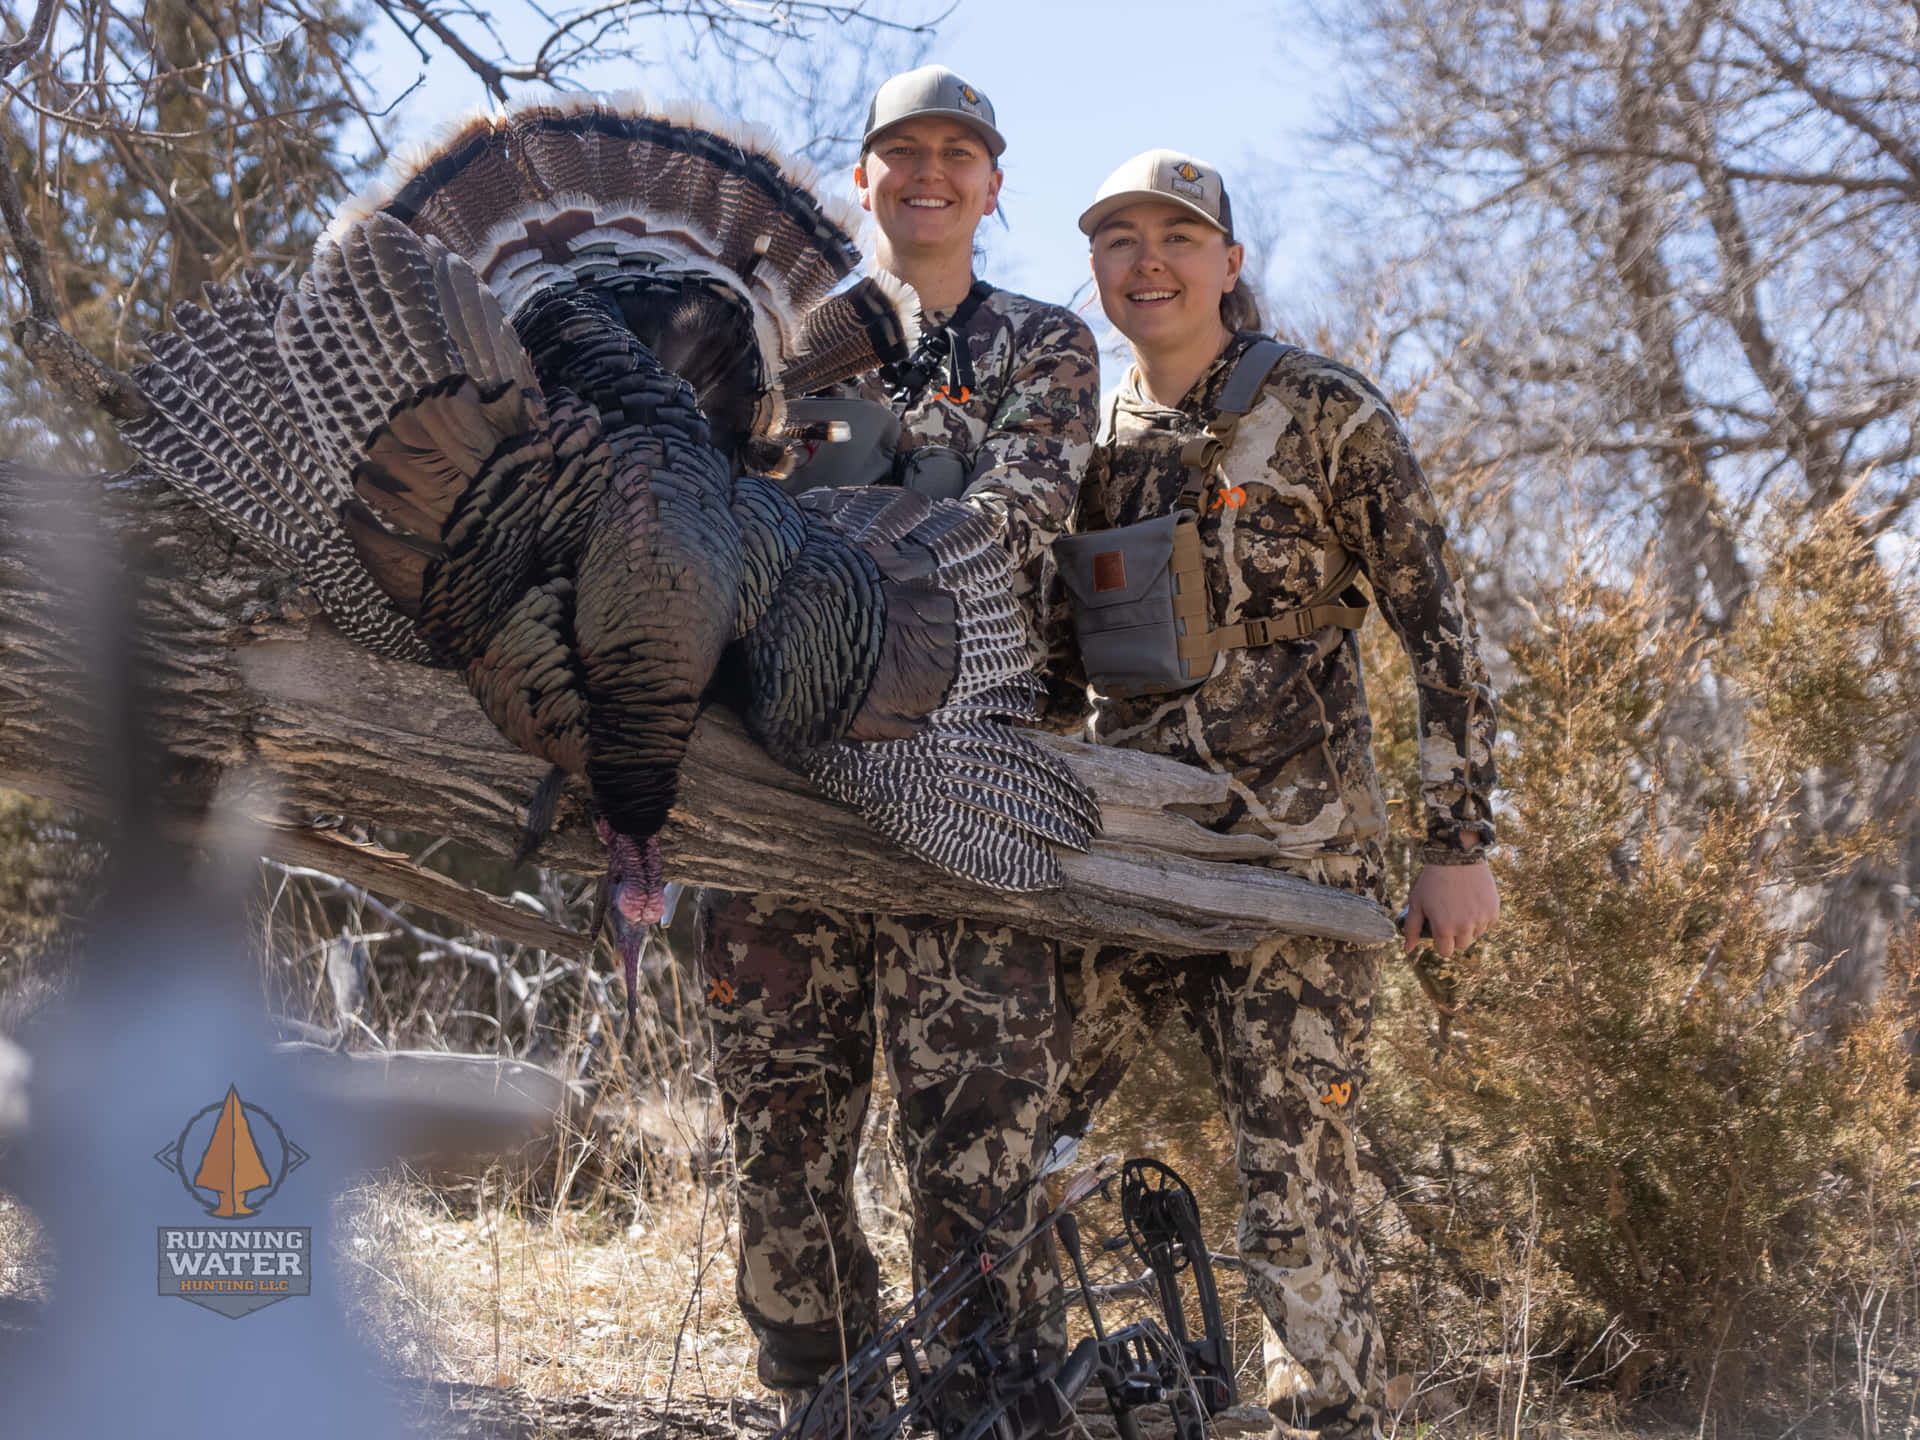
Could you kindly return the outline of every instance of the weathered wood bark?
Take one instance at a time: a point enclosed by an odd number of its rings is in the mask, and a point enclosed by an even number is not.
[[[314,837],[287,830],[338,813],[507,853],[544,766],[504,742],[454,674],[380,659],[353,646],[310,610],[297,587],[180,499],[148,483],[112,485],[99,524],[119,532],[144,552],[133,579],[147,726],[166,756],[165,795],[181,814],[203,813],[219,798],[275,822],[260,833],[267,853],[316,865]],[[1219,837],[1164,807],[1224,800],[1225,781],[1154,757],[1057,742],[1104,807],[1108,833],[1090,855],[1066,857],[1067,887],[1046,895],[1005,895],[970,886],[905,857],[763,754],[729,714],[707,713],[682,772],[679,807],[662,839],[670,873],[683,881],[781,893],[857,908],[990,916],[1073,940],[1123,940],[1178,953],[1247,947],[1274,933],[1319,934],[1363,943],[1391,939],[1392,925],[1378,905],[1235,860],[1259,859],[1269,848],[1254,837]],[[76,522],[56,494],[21,470],[0,469],[0,782],[86,806],[104,756],[79,733],[90,686],[77,619],[93,608],[67,541]],[[605,863],[576,793],[565,801],[542,862],[591,874]],[[393,894],[407,879],[377,852],[334,853],[358,883]],[[498,908],[401,891],[484,928],[508,923]]]

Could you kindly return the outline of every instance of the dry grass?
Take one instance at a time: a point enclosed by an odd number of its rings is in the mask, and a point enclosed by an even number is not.
[[[544,1400],[588,1393],[663,1402],[674,1396],[766,1397],[754,1374],[753,1338],[734,1304],[734,1216],[724,1171],[706,1178],[694,1157],[712,1153],[712,1110],[677,1111],[669,1128],[653,1113],[643,1121],[654,1135],[672,1130],[674,1147],[630,1188],[602,1188],[585,1203],[554,1209],[530,1204],[526,1188],[497,1177],[474,1193],[451,1194],[393,1179],[364,1185],[342,1198],[337,1214],[341,1263],[354,1309],[382,1339],[382,1348],[406,1374],[438,1380],[515,1387]],[[1231,1248],[1236,1209],[1229,1140],[1191,1040],[1180,1031],[1143,1057],[1082,1154],[1154,1153],[1194,1181],[1214,1248]],[[900,1211],[883,1135],[870,1134],[860,1188],[862,1221],[881,1264],[885,1307],[903,1305],[910,1295],[907,1219]],[[1232,1272],[1221,1272],[1219,1283],[1247,1398],[1259,1396],[1263,1322]],[[872,1112],[882,1122],[892,1106],[881,1081]],[[1088,1250],[1107,1232],[1089,1216]],[[1125,1322],[1125,1305],[1115,1305],[1108,1319]]]
[[[593,1393],[664,1402],[674,1396],[767,1397],[754,1376],[754,1340],[734,1301],[735,1210],[724,1170],[709,1171],[694,1157],[712,1153],[717,1116],[710,1107],[688,1107],[674,1115],[675,1153],[659,1154],[638,1182],[623,1188],[602,1187],[586,1203],[547,1208],[529,1203],[527,1187],[497,1175],[471,1192],[455,1195],[397,1178],[367,1183],[343,1196],[337,1208],[338,1252],[353,1309],[383,1339],[382,1349],[404,1373],[422,1378],[518,1388],[541,1399]],[[874,1185],[863,1184],[862,1217],[881,1263],[889,1306],[907,1298],[906,1218],[879,1202]],[[647,1116],[656,1134],[660,1116]]]
[[[37,1302],[48,1299],[53,1279],[52,1256],[44,1230],[32,1213],[9,1194],[0,1191],[0,1301]]]
[[[342,1196],[336,1210],[336,1259],[353,1311],[397,1370],[417,1378],[515,1391],[549,1404],[581,1395],[651,1403],[674,1413],[702,1397],[768,1398],[754,1377],[752,1339],[733,1301],[735,1230],[726,1179],[694,1161],[708,1151],[712,1112],[693,1108],[676,1116],[681,1146],[628,1188],[603,1187],[585,1203],[545,1208],[525,1198],[532,1191],[497,1174],[473,1189],[447,1192],[399,1178],[366,1183]],[[1653,1424],[1621,1411],[1610,1398],[1565,1390],[1540,1366],[1525,1383],[1527,1402],[1516,1416],[1513,1400],[1523,1389],[1516,1287],[1504,1310],[1497,1300],[1476,1321],[1454,1315],[1450,1334],[1400,1335],[1397,1362],[1411,1365],[1412,1391],[1388,1430],[1398,1440],[1698,1440],[1696,1429]],[[1156,1151],[1195,1182],[1214,1248],[1232,1250],[1231,1166],[1224,1128],[1199,1110],[1211,1104],[1206,1088],[1177,1083],[1196,1061],[1186,1037],[1177,1032],[1143,1059],[1084,1153]],[[0,1196],[0,1299],[43,1300],[54,1282],[40,1228],[20,1205]],[[880,1256],[891,1306],[906,1300],[908,1270],[904,1216],[882,1202],[884,1176],[863,1185],[863,1220]],[[1246,1401],[1261,1396],[1262,1323],[1231,1270],[1218,1276]],[[1372,1203],[1384,1286],[1409,1283],[1391,1207],[1377,1194]],[[1796,1432],[1813,1438],[1850,1432],[1829,1424]],[[1920,1433],[1888,1425],[1881,1436]]]
[[[671,1089],[692,1101],[630,1103],[630,1123],[652,1137],[644,1165],[626,1181],[599,1180],[585,1196],[556,1207],[533,1198],[569,1188],[496,1173],[477,1186],[448,1191],[393,1177],[363,1184],[342,1196],[336,1208],[336,1263],[355,1314],[397,1371],[419,1379],[504,1389],[550,1404],[581,1395],[650,1403],[676,1413],[703,1397],[767,1399],[755,1377],[753,1340],[733,1301],[735,1226],[725,1167],[712,1165],[719,1119],[696,1084]],[[1230,1140],[1193,1038],[1177,1026],[1140,1057],[1082,1154],[1154,1154],[1179,1170],[1195,1187],[1212,1248],[1231,1252],[1237,1204]],[[1396,1440],[1514,1440],[1513,1413],[1499,1398],[1518,1379],[1518,1361],[1498,1348],[1421,1351],[1406,1336],[1397,1363],[1417,1365],[1415,1388],[1392,1429]],[[870,1167],[862,1172],[862,1218],[880,1260],[889,1308],[909,1298],[907,1231],[880,1137],[870,1137]],[[42,1232],[25,1209],[0,1196],[0,1298],[43,1301],[54,1282]],[[1520,1440],[1668,1439],[1664,1433],[1555,1400],[1535,1377],[1538,1400],[1521,1415]],[[1245,1401],[1261,1397],[1263,1322],[1234,1271],[1217,1275]],[[1371,1218],[1383,1239],[1404,1231],[1382,1193],[1374,1195]],[[1088,1250],[1105,1234],[1099,1217],[1088,1216]],[[883,1084],[873,1099],[876,1119],[891,1110]],[[1122,1304],[1107,1311],[1113,1324],[1130,1318]],[[1474,1334],[1498,1335],[1498,1318]]]
[[[396,1180],[361,1187],[342,1199],[340,1253],[355,1308],[386,1340],[386,1350],[403,1370],[416,1376],[522,1388],[539,1397],[591,1392],[663,1398],[673,1390],[732,1395],[752,1389],[752,1340],[732,1303],[731,1229],[725,1196],[709,1188],[661,1205],[641,1204],[632,1220],[603,1208],[530,1213],[510,1200],[484,1199],[476,1214],[458,1214],[431,1191]]]

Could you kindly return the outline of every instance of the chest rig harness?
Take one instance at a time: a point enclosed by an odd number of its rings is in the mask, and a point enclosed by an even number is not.
[[[890,404],[854,398],[807,397],[787,403],[786,438],[801,447],[802,460],[782,482],[790,492],[826,486],[898,485],[934,499],[958,499],[974,476],[971,458],[945,445],[929,444],[899,449],[903,418],[922,398],[944,369],[948,379],[939,394],[958,405],[972,396],[974,376],[963,329],[994,291],[985,281],[977,281],[944,325],[924,330],[913,352],[904,361],[879,372],[888,389]]]
[[[1235,365],[1203,433],[1186,442],[1180,454],[1187,479],[1170,512],[1152,520],[1059,538],[1052,548],[1072,605],[1076,634],[1089,683],[1101,696],[1118,698],[1179,692],[1205,682],[1220,652],[1306,638],[1325,628],[1359,629],[1368,607],[1340,602],[1360,573],[1360,561],[1332,539],[1327,542],[1324,585],[1302,606],[1217,627],[1212,622],[1198,522],[1216,479],[1233,488],[1219,467],[1240,419],[1252,408],[1274,366],[1293,347],[1265,338],[1250,346]],[[1113,442],[1111,414],[1100,438],[1104,446]]]

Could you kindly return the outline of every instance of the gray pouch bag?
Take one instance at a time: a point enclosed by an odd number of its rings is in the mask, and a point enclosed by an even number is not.
[[[805,458],[780,482],[791,493],[822,487],[860,486],[885,482],[892,479],[901,424],[898,416],[886,405],[862,399],[804,398],[788,401],[784,432]]]
[[[1052,547],[1059,573],[1071,596],[1076,635],[1088,681],[1101,695],[1121,697],[1190,688],[1198,679],[1186,676],[1179,654],[1171,572],[1176,528],[1187,512],[1177,511],[1151,521],[1055,539]]]
[[[924,445],[900,452],[901,419],[890,407],[873,401],[849,398],[804,398],[788,402],[785,429],[789,441],[806,457],[780,482],[792,494],[815,488],[897,483],[930,499],[958,499],[972,479],[966,457],[946,446]]]
[[[930,499],[959,499],[971,480],[967,462],[960,453],[946,446],[923,445],[901,453],[897,459],[900,485]]]

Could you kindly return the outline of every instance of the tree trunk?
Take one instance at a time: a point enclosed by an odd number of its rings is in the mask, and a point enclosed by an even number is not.
[[[493,931],[517,923],[502,902],[454,891],[382,850],[328,842],[321,831],[338,815],[452,838],[494,853],[509,852],[544,766],[503,740],[454,674],[383,659],[352,646],[313,611],[300,590],[177,495],[138,479],[109,484],[103,505],[92,477],[46,477],[0,465],[0,784],[89,807],[97,778],[125,763],[92,740],[84,716],[96,690],[86,616],[100,610],[98,573],[121,562],[85,558],[99,531],[111,531],[143,552],[130,569],[143,726],[164,757],[162,794],[183,819],[204,815],[217,799],[266,821],[257,838],[264,853],[322,867]],[[702,718],[680,778],[679,803],[661,841],[670,875],[685,882],[787,894],[828,905],[993,917],[1074,941],[1127,941],[1176,954],[1246,948],[1275,933],[1316,934],[1363,944],[1392,939],[1392,923],[1375,903],[1242,862],[1272,854],[1259,837],[1216,835],[1164,807],[1226,799],[1225,779],[1166,760],[1051,738],[1102,804],[1106,833],[1089,855],[1064,855],[1065,888],[1038,896],[992,893],[910,860],[760,751],[731,715],[712,709]],[[576,787],[570,788],[540,860],[589,874],[605,865]],[[518,937],[555,948],[581,948],[583,939],[529,916]]]

